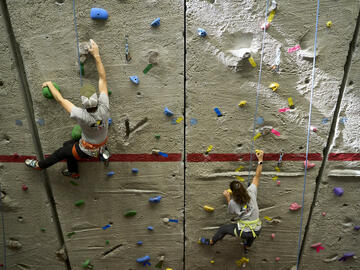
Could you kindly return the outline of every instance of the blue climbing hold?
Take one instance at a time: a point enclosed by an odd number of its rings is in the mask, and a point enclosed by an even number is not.
[[[23,125],[23,122],[20,120],[16,120],[15,123],[16,125],[21,126]]]
[[[140,170],[136,168],[132,168],[132,173],[138,173],[139,171]]]
[[[156,18],[153,22],[152,20],[151,26],[154,27],[158,27],[160,24],[160,17]]]
[[[176,219],[169,219],[169,223],[170,222],[178,223],[179,221]]]
[[[44,126],[45,124],[45,120],[43,118],[39,118],[38,117],[37,122],[40,126]]]
[[[202,28],[198,28],[198,34],[203,37],[207,36],[207,32],[203,29]]]
[[[136,261],[139,263],[144,263],[150,260],[150,256],[148,255],[145,256],[140,258],[139,257]]]
[[[264,123],[264,118],[262,117],[257,117],[257,120],[256,121],[258,125],[260,125]]]
[[[172,116],[175,114],[171,111],[166,107],[165,106],[164,112],[166,116]]]
[[[159,196],[149,198],[149,202],[155,203],[159,203],[161,200],[162,196],[159,195]]]
[[[97,8],[92,8],[90,14],[91,19],[98,20],[107,20],[108,18],[108,13],[105,9]]]
[[[322,120],[322,124],[324,124],[328,123],[329,119],[327,118],[323,118]]]
[[[150,231],[153,231],[155,229],[151,226],[149,226],[146,228]]]
[[[112,118],[109,118],[108,121],[108,125],[111,126],[112,124]]]
[[[129,77],[132,83],[133,82],[135,84],[139,84],[139,78],[135,75],[133,76],[131,76]]]
[[[190,125],[196,125],[198,122],[198,120],[194,118],[193,118],[191,119],[190,120]]]
[[[136,244],[138,245],[142,245],[144,243],[142,241],[138,241]]]
[[[111,227],[111,224],[108,224],[104,226],[101,228],[104,230],[106,230],[106,229]]]
[[[163,152],[159,152],[158,154],[164,157],[168,157],[168,154],[167,154]]]
[[[221,118],[222,114],[218,108],[214,108],[214,110],[219,118],[220,116]]]
[[[112,176],[116,173],[112,171],[111,171],[107,173],[107,176]]]

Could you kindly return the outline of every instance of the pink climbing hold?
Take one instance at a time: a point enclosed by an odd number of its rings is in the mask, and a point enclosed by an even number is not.
[[[280,261],[280,257],[276,257],[275,260],[276,262]]]
[[[321,212],[322,216],[326,216],[326,212],[322,212],[322,214]]]
[[[318,131],[317,130],[317,128],[313,126],[310,126],[310,130],[314,132]]]
[[[307,169],[309,169],[315,167],[315,164],[313,163],[309,163],[311,162],[307,161]],[[304,162],[304,166],[306,167],[306,159]]]
[[[301,49],[300,45],[297,45],[291,48],[289,48],[287,52],[290,53],[294,52]]]
[[[277,186],[280,186],[281,182],[278,180],[276,183]]]
[[[275,129],[271,129],[271,133],[272,133],[277,136],[280,136],[280,132],[276,131]]]
[[[290,108],[282,108],[277,111],[281,112],[285,112],[290,111]]]
[[[274,241],[275,237],[275,233],[272,233],[271,236],[271,237]]]
[[[318,242],[320,243],[316,243],[312,245],[311,244],[311,248],[316,249],[317,252],[320,252],[320,250],[324,250],[324,247],[322,247],[322,243]]]
[[[299,205],[295,202],[296,203],[292,203],[289,208],[291,211],[296,211],[302,207],[303,206]]]
[[[25,191],[29,190],[28,189],[28,188],[24,183],[22,186],[22,190]]]

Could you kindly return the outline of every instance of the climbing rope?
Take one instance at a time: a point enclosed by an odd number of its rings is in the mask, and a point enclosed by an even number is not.
[[[82,87],[82,74],[80,58],[80,57],[79,40],[77,26],[76,12],[75,5],[75,0],[73,0],[73,9],[74,23],[76,38],[77,51],[78,61],[80,77],[80,84]]]
[[[300,222],[299,238],[298,243],[297,258],[297,262],[296,269],[299,270],[300,254],[301,249],[302,231],[303,218],[304,206],[304,200],[306,184],[307,174],[308,155],[309,151],[310,132],[312,108],[313,95],[314,85],[315,72],[316,56],[317,42],[318,26],[319,8],[320,0],[317,0],[316,22],[315,34],[314,45],[314,53],[313,60],[312,73],[311,77],[312,77],[310,101],[308,118],[309,118],[308,122],[307,137],[306,154],[305,169],[304,178],[304,182],[302,196],[302,204]]]
[[[261,54],[260,65],[258,81],[257,85],[256,100],[256,106],[254,116],[253,130],[252,139],[251,138],[252,141],[250,155],[250,159],[249,168],[248,173],[249,171],[248,178],[248,184],[250,180],[250,173],[252,166],[252,159],[254,148],[254,142],[256,122],[257,115],[258,109],[258,105],[260,88],[261,82],[262,68],[264,52],[265,41],[266,33],[266,27],[264,27],[263,34],[262,45]],[[266,23],[269,4],[269,0],[267,0],[266,3],[265,18],[264,22]]]
[[[2,203],[2,194],[1,183],[0,186],[0,208],[2,224],[2,228],[3,242],[3,252],[4,262],[3,264],[4,270],[6,270],[7,263],[6,262],[6,239],[5,232],[4,215],[4,211]]]

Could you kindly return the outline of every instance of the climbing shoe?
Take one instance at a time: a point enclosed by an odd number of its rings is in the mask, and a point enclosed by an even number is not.
[[[25,165],[29,167],[37,170],[41,170],[41,168],[37,166],[38,161],[34,159],[26,159],[25,161]]]
[[[80,178],[80,175],[78,173],[70,172],[69,173],[68,169],[65,169],[61,171],[62,175],[67,176],[65,177],[70,177],[76,179]]]
[[[205,245],[210,245],[210,239],[209,239],[202,237],[198,240],[199,245],[200,244]]]
[[[242,246],[244,247],[244,254],[248,254],[249,253],[249,249],[246,245]]]

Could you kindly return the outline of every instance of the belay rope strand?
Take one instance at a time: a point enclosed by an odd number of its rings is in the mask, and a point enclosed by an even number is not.
[[[261,81],[262,69],[263,59],[265,42],[266,32],[266,27],[264,27],[263,33],[262,46],[260,63],[259,74],[257,86],[256,99],[256,107],[254,115],[253,131],[252,136],[252,141],[250,155],[250,159],[249,168],[248,173],[249,171],[248,178],[248,184],[250,181],[250,173],[252,166],[252,159],[254,147],[254,143],[255,131],[256,121],[258,109],[258,105],[260,88]],[[265,19],[264,23],[266,23],[269,4],[269,0],[266,1]]]
[[[306,184],[307,173],[308,155],[309,151],[310,133],[311,127],[310,129],[311,123],[312,106],[313,96],[314,84],[315,74],[316,54],[317,44],[318,22],[319,12],[319,8],[320,0],[317,0],[316,22],[315,30],[314,47],[313,64],[312,69],[311,82],[312,80],[311,87],[311,91],[309,108],[308,121],[307,136],[306,155],[305,166],[304,181],[302,196],[302,202],[300,222],[299,238],[298,243],[297,258],[297,262],[296,269],[299,270],[300,254],[301,249],[302,229],[303,220],[304,204],[304,200]]]

